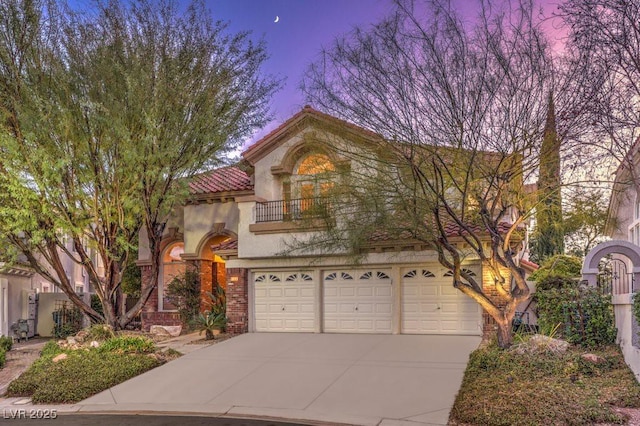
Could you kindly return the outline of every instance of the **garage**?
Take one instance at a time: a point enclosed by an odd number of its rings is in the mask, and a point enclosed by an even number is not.
[[[451,279],[451,272],[443,271],[439,268],[426,269],[422,268],[408,268],[402,271],[402,333],[413,334],[440,334],[481,335],[481,308],[476,302],[453,287]],[[475,275],[475,271],[467,270],[471,274]]]
[[[316,328],[316,283],[311,272],[255,272],[254,280],[255,331],[284,332],[314,332]]]
[[[323,283],[324,332],[337,333],[392,333],[392,313],[393,299],[392,282],[389,271],[381,270],[337,270],[333,271],[325,271]]]

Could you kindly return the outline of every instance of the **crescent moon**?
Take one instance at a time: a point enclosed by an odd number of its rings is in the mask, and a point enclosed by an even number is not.
[[[278,23],[279,21],[279,16],[276,16],[274,22],[274,23]]]

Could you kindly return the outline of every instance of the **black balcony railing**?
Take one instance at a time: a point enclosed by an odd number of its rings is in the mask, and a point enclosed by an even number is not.
[[[256,203],[256,223],[269,222],[278,222],[298,220],[322,217],[328,212],[329,203],[327,198],[310,198],[270,201]]]

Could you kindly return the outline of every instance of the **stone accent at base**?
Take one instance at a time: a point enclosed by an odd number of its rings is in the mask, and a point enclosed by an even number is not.
[[[181,326],[182,322],[178,313],[176,312],[142,312],[141,315],[142,330],[149,332],[152,325],[175,326]]]

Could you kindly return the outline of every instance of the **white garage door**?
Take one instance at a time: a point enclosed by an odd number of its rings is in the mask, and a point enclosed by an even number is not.
[[[255,272],[254,277],[254,285],[255,327],[256,331],[301,332],[315,332],[316,283],[310,272]]]
[[[391,280],[387,271],[368,270],[360,271],[327,271],[324,276],[324,332],[354,333],[392,333],[392,304],[393,296]]]
[[[453,287],[450,272],[444,273],[438,268],[427,269],[419,268],[411,268],[403,271],[402,285],[402,332],[414,334],[448,334],[481,335],[481,308],[476,302]]]

